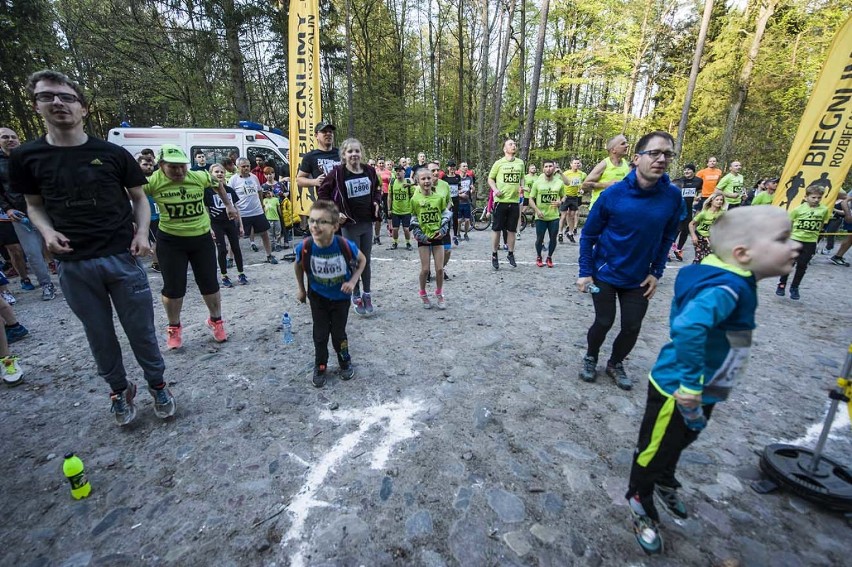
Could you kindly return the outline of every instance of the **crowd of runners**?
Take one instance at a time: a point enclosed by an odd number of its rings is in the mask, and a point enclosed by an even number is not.
[[[216,342],[227,341],[220,288],[235,286],[227,270],[235,267],[237,284],[249,285],[240,239],[245,236],[254,252],[259,238],[269,264],[279,264],[274,254],[298,240],[287,259],[294,262],[298,300],[310,303],[313,325],[314,359],[313,386],[326,385],[330,337],[344,381],[356,375],[345,330],[350,310],[363,317],[375,314],[371,276],[371,249],[389,237],[388,250],[418,250],[418,306],[446,310],[444,287],[454,249],[468,241],[478,199],[491,221],[491,270],[501,270],[501,251],[510,268],[517,268],[516,247],[523,215],[532,213],[536,237],[529,253],[539,268],[552,268],[559,245],[578,244],[578,291],[593,293],[594,315],[578,377],[587,383],[597,380],[600,349],[620,310],[620,329],[603,370],[619,388],[629,391],[635,384],[623,364],[636,343],[649,303],[668,262],[683,261],[686,240],[693,242],[695,271],[680,270],[692,288],[675,287],[676,301],[697,302],[689,317],[708,317],[710,334],[719,329],[731,331],[704,367],[705,375],[716,377],[745,344],[729,344],[731,333],[753,329],[752,289],[747,278],[780,277],[775,293],[799,300],[801,283],[822,232],[852,231],[851,200],[842,191],[833,208],[821,204],[827,185],[819,180],[806,187],[803,203],[786,214],[771,205],[780,180],[771,177],[746,188],[740,163],[734,160],[725,174],[711,156],[703,170],[687,163],[677,180],[665,173],[675,156],[672,135],[655,130],[631,144],[623,134],[607,142],[607,155],[586,174],[579,158],[569,159],[565,170],[554,159],[525,165],[512,139],[503,142],[503,156],[478,177],[466,162],[428,160],[422,152],[412,164],[407,158],[366,160],[361,143],[352,137],[335,146],[335,126],[327,121],[316,125],[316,149],[303,156],[294,182],[315,196],[311,211],[300,219],[293,215],[289,186],[261,156],[254,164],[236,154],[210,165],[202,152],[191,159],[184,148],[169,144],[132,156],[125,149],[87,135],[82,126],[88,111],[83,89],[60,72],[42,71],[31,76],[27,87],[48,134],[21,146],[15,131],[0,127],[0,241],[8,263],[0,280],[0,315],[7,330],[0,340],[4,382],[19,383],[24,371],[8,346],[29,334],[15,317],[8,277],[19,276],[21,290],[35,290],[27,269],[34,271],[45,301],[57,297],[52,278],[57,272],[64,299],[83,325],[99,374],[110,387],[111,411],[119,426],[129,424],[136,415],[136,386],[127,379],[113,322],[113,308],[143,372],[157,417],[173,417],[176,400],[164,381],[165,364],[158,341],[148,275],[139,258],[153,253],[152,269],[162,274],[161,299],[167,320],[166,349],[182,348],[182,309],[189,265],[208,312],[207,323]],[[677,497],[674,470],[680,451],[698,436],[690,415],[703,407],[705,421],[730,384],[721,382],[702,403],[700,383],[678,384],[665,348],[654,371],[628,497],[637,518],[637,535],[645,550],[654,553],[657,515],[649,498],[653,492],[679,517],[686,513]],[[685,418],[661,444],[657,419],[676,402]],[[845,266],[852,236],[846,236],[835,253],[833,236],[824,246],[834,264]],[[696,351],[693,364],[701,371],[704,353]],[[800,187],[787,187],[794,197]],[[766,234],[750,234],[760,226]]]

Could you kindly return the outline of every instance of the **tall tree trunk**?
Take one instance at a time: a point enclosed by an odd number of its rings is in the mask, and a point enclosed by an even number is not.
[[[747,57],[740,74],[735,98],[729,112],[723,137],[721,155],[722,163],[727,163],[733,144],[734,131],[739,114],[747,98],[753,68],[759,52],[760,46],[768,20],[773,15],[779,0],[762,0],[758,14],[754,36]]]
[[[495,94],[491,144],[489,152],[489,163],[495,161],[499,141],[500,127],[500,119],[502,110],[503,88],[506,71],[509,45],[513,34],[513,30],[512,23],[516,6],[516,0],[508,0],[509,4],[509,8],[507,13],[505,34],[503,39],[494,90]]]
[[[234,0],[222,0],[224,30],[226,39],[227,55],[229,63],[229,74],[233,91],[234,107],[238,120],[250,120],[250,116],[244,69],[244,63],[239,40],[239,20],[236,13]]]
[[[648,18],[652,13],[652,6],[653,0],[646,0],[645,8],[636,51],[633,62],[628,89],[623,106],[623,122],[622,131],[625,131],[629,122],[630,115],[632,108],[641,65],[647,51]]]
[[[518,132],[523,132],[524,128],[525,106],[526,75],[525,74],[526,52],[525,46],[526,38],[526,0],[521,0],[520,7],[521,11],[520,18],[520,35],[518,43],[519,67],[519,93]],[[523,147],[521,151],[523,154]]]
[[[453,148],[453,152],[457,160],[464,159],[466,145],[465,134],[464,89],[464,60],[465,56],[464,43],[463,8],[464,0],[457,0],[458,46],[459,61],[458,68],[458,125],[459,131]]]
[[[537,102],[545,39],[548,13],[549,13],[549,0],[542,0],[541,11],[541,17],[538,32],[535,59],[531,84],[530,89],[530,97],[528,106],[526,122],[523,139],[521,146],[521,158],[527,162],[532,141],[533,126]]]
[[[428,21],[428,34],[429,52],[430,74],[430,88],[433,116],[433,143],[432,156],[437,158],[439,154],[438,143],[438,104],[436,80],[436,51],[437,35],[434,31],[432,13],[432,0],[427,0],[428,4],[428,9],[427,13]]]
[[[347,137],[352,138],[355,134],[353,99],[353,80],[352,65],[351,26],[351,0],[346,0],[345,5],[345,27],[346,61],[347,95],[347,108],[348,118]]]
[[[675,142],[675,153],[681,157],[690,108],[696,84],[701,61],[711,18],[714,0],[705,0],[704,10],[697,42],[693,56],[692,64],[683,106],[682,112],[678,126],[677,135]],[[679,171],[679,163],[676,161],[671,171]]]
[[[477,163],[480,170],[480,176],[487,166],[486,162],[486,143],[485,120],[487,97],[487,79],[490,39],[490,34],[488,0],[479,0],[481,5],[481,13],[480,11],[483,38],[482,36],[480,71],[480,98],[478,112],[478,121],[477,128],[478,132],[477,157]]]

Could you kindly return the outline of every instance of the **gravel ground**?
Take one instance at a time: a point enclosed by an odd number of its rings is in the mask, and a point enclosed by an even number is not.
[[[332,377],[324,389],[313,389],[308,375],[313,361],[309,307],[297,304],[292,265],[262,265],[262,253],[247,252],[251,285],[222,290],[229,341],[216,345],[204,324],[205,309],[192,284],[184,308],[184,348],[166,354],[167,376],[178,403],[177,417],[163,422],[154,416],[150,398],[140,390],[137,421],[120,430],[111,419],[106,385],[97,377],[82,329],[62,298],[42,303],[36,292],[18,292],[17,314],[31,335],[13,347],[26,369],[26,384],[0,392],[0,427],[4,549],[0,564],[12,566],[77,566],[492,565],[721,565],[841,565],[849,551],[846,520],[785,492],[759,496],[749,486],[759,476],[757,452],[770,442],[797,440],[811,447],[828,405],[826,392],[839,371],[852,333],[848,300],[837,292],[848,286],[852,272],[816,256],[796,302],[774,296],[774,282],[763,282],[750,369],[730,401],[718,407],[708,428],[682,458],[680,475],[691,516],[686,522],[665,517],[666,554],[650,562],[635,543],[623,495],[647,388],[647,373],[667,335],[668,309],[677,263],[668,270],[647,315],[639,342],[625,366],[638,385],[623,393],[604,375],[591,385],[576,378],[593,314],[590,297],[575,292],[577,245],[559,246],[554,269],[535,268],[532,235],[526,233],[518,244],[519,267],[490,270],[487,232],[475,234],[452,253],[446,311],[422,310],[416,295],[417,253],[374,247],[373,290],[377,313],[371,318],[350,317],[348,332],[357,375],[350,383]],[[66,450],[83,458],[93,489],[88,500],[73,501],[60,467]],[[827,446],[827,454],[852,467],[852,435],[844,410]],[[286,309],[294,319],[295,344],[281,345],[279,320]],[[129,377],[142,387],[143,379],[122,336]],[[165,315],[157,300],[156,320],[164,335]],[[161,277],[151,272],[152,290],[159,292]]]

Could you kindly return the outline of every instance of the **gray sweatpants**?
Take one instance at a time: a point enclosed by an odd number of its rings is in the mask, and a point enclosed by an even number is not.
[[[116,393],[127,387],[126,373],[123,363],[121,350],[114,327],[112,306],[114,306],[137,361],[142,369],[148,385],[154,387],[163,383],[165,364],[158,345],[154,324],[153,300],[147,276],[143,268],[129,252],[106,257],[75,261],[58,261],[59,283],[68,305],[83,325],[99,374]]]
[[[371,250],[374,236],[373,231],[374,222],[371,221],[367,222],[346,223],[341,229],[342,235],[346,238],[353,241],[359,249],[365,256],[367,261],[359,282],[355,287],[353,294],[355,296],[361,296],[360,288],[362,284],[364,293],[370,293],[371,287]]]
[[[51,276],[47,264],[44,259],[42,247],[43,241],[41,234],[37,229],[28,230],[21,222],[12,222],[15,231],[28,263],[38,279],[38,283],[42,286],[51,282]]]

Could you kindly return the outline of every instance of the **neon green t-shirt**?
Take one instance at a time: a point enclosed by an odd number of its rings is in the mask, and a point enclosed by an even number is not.
[[[271,221],[276,220],[280,221],[280,203],[278,199],[274,197],[270,198],[263,199],[263,206],[265,214],[266,219]]]
[[[398,216],[411,214],[411,199],[414,193],[414,185],[407,185],[402,181],[394,177],[389,184],[389,198],[391,202],[391,213]]]
[[[533,182],[530,199],[535,200],[537,207],[543,214],[541,220],[550,221],[558,219],[560,215],[559,210],[559,203],[565,194],[565,186],[561,178],[554,175],[549,182],[543,174]]]
[[[809,243],[818,241],[819,233],[830,218],[832,213],[830,209],[824,205],[820,204],[816,207],[812,207],[807,203],[803,203],[788,213],[792,223],[793,229],[791,235],[791,239],[800,242]]]
[[[148,183],[142,187],[144,192],[152,197],[160,210],[159,229],[168,234],[176,236],[199,236],[210,232],[210,218],[204,203],[204,188],[218,186],[207,171],[188,171],[185,178],[182,182],[176,182],[169,179],[161,170],[156,170],[148,179]]]
[[[418,191],[414,195],[410,201],[412,213],[416,216],[420,228],[424,234],[431,238],[441,227],[442,216],[449,204],[449,193],[445,194],[436,192],[432,192],[427,196]]]
[[[526,174],[524,177],[524,181],[525,191],[524,196],[528,198],[533,185],[535,181],[539,178],[541,174]]]
[[[629,162],[626,158],[622,158],[619,166],[615,166],[610,158],[605,158],[606,166],[598,181],[600,183],[607,183],[611,181],[619,181],[626,177],[630,170]],[[597,199],[606,188],[600,189],[596,188],[592,190],[589,207],[591,209]]]
[[[752,205],[771,205],[774,198],[774,193],[770,195],[767,191],[763,191],[752,200]]]
[[[733,193],[739,195],[735,198],[725,197],[726,203],[729,204],[741,204],[744,193],[743,183],[744,183],[742,175],[729,173],[722,178],[717,185],[716,189],[728,193]]]
[[[564,172],[564,176],[570,181],[569,185],[565,185],[565,194],[569,197],[579,197],[579,190],[582,183],[586,179],[586,174],[581,171],[574,172],[569,170],[568,172]]]
[[[510,203],[519,203],[519,188],[524,175],[524,162],[518,158],[516,158],[510,161],[504,157],[496,161],[492,167],[489,174],[489,178],[495,180],[497,188],[501,191],[500,195],[494,195],[495,202]]]
[[[701,211],[694,216],[693,221],[697,227],[695,229],[697,234],[706,238],[709,237],[711,227],[725,211],[720,210],[720,211],[714,213],[709,209]]]

